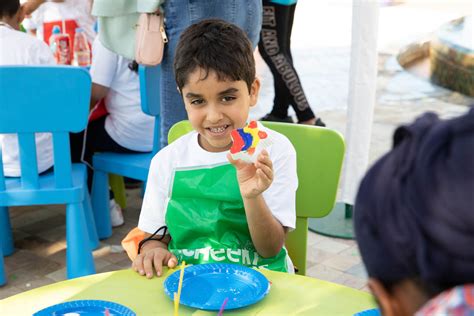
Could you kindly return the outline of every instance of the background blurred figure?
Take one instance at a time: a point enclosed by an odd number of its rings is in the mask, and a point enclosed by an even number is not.
[[[183,101],[177,90],[173,70],[174,55],[176,46],[182,31],[192,24],[207,18],[219,18],[243,28],[255,48],[257,44],[261,26],[262,8],[261,0],[169,0],[163,1],[159,0],[147,1],[145,6],[141,0],[114,0],[115,7],[110,9],[110,1],[102,0],[94,0],[93,13],[99,17],[101,31],[100,40],[106,47],[129,58],[134,57],[130,47],[134,47],[134,26],[138,18],[137,7],[139,12],[152,12],[157,10],[160,3],[164,11],[166,32],[169,42],[165,45],[163,59],[161,64],[162,76],[160,84],[161,106],[161,145],[166,146],[168,130],[177,122],[187,118]],[[127,9],[135,8],[132,15]]]
[[[316,117],[311,108],[303,90],[301,83],[293,63],[290,46],[291,42],[291,35],[297,0],[263,0],[263,15],[262,28],[258,45],[259,53],[269,67],[273,75],[275,96],[272,111],[262,118],[263,121],[274,121],[292,123],[292,118],[288,115],[288,111],[290,104],[295,112],[299,123],[321,126],[325,126],[322,120]]]
[[[94,153],[103,151],[123,153],[148,152],[152,150],[153,142],[154,118],[143,113],[141,109],[140,90],[137,65],[130,60],[115,53],[104,47],[97,38],[93,46],[93,58],[90,72],[92,79],[91,107],[95,106],[99,100],[104,99],[106,115],[89,122],[85,137],[83,132],[76,134],[71,134],[72,157],[74,162],[80,162],[83,153],[83,159],[91,166]],[[110,206],[112,227],[120,226],[124,222],[121,209],[111,194]],[[89,167],[89,189],[92,183],[91,169]]]
[[[53,56],[48,46],[43,42],[29,35],[19,31],[20,23],[23,19],[24,15],[24,7],[20,8],[20,4],[19,0],[0,0],[0,65],[34,65],[55,64]],[[19,152],[17,136],[13,134],[0,134],[0,150],[3,161],[4,172],[5,176],[17,177],[21,175],[19,159]],[[38,133],[35,135],[38,163],[38,172],[44,172],[53,166],[53,151],[51,134],[47,133]],[[25,93],[35,93],[35,91],[25,91]]]
[[[165,48],[162,65],[161,96],[161,114],[162,138],[161,142],[162,146],[167,145],[167,134],[172,125],[182,120],[187,118],[184,105],[183,100],[177,90],[173,70],[174,55],[177,43],[182,32],[190,25],[202,20],[209,18],[218,18],[234,24],[244,30],[255,48],[257,44],[261,25],[261,5],[260,0],[202,0],[198,1],[182,0],[168,0],[164,2],[164,9],[166,20],[166,30],[169,41]]]
[[[94,29],[95,19],[91,14],[91,2],[88,0],[52,0],[54,1],[45,2],[39,5],[23,23],[26,30],[36,35],[40,39],[48,43],[54,25],[58,25],[61,29],[62,33],[68,33],[73,41],[76,28],[79,27],[83,29],[89,43],[91,45],[96,35]],[[38,3],[38,1],[31,4],[26,3],[27,8],[32,7]]]
[[[384,315],[474,315],[474,211],[474,108],[465,115],[451,120],[440,121],[434,113],[425,114],[411,125],[398,128],[394,135],[394,148],[370,169],[361,183],[355,205],[355,231],[362,258],[369,274],[369,287],[377,299]]]

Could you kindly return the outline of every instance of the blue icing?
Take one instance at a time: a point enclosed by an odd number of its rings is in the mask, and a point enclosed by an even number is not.
[[[242,130],[244,129],[238,129],[238,131],[243,140],[245,145],[243,146],[242,151],[244,151],[250,148],[252,144],[253,140],[253,138],[251,134],[250,133],[246,133]]]

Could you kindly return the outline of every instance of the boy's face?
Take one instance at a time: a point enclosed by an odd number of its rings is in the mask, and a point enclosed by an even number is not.
[[[248,116],[250,107],[254,106],[257,102],[260,83],[257,78],[252,84],[250,94],[247,85],[243,80],[235,81],[225,80],[220,82],[215,72],[210,71],[206,79],[202,79],[206,73],[198,67],[194,72],[191,73],[186,84],[181,90],[188,116],[192,126],[199,134],[199,142],[202,148],[211,152],[220,152],[228,150],[232,144],[232,140],[230,135],[232,130],[238,128],[245,126]]]

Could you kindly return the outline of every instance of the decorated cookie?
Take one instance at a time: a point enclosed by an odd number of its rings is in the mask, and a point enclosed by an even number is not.
[[[271,144],[267,133],[263,130],[263,126],[259,123],[255,121],[251,121],[244,128],[236,129],[231,132],[231,136],[233,141],[232,147],[229,149],[233,159],[239,159],[243,160],[247,162],[255,162],[260,151],[264,148]]]

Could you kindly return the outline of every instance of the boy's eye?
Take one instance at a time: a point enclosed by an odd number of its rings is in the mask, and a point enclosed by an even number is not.
[[[223,98],[222,96],[222,101],[225,102],[230,102],[236,99],[236,97],[232,96],[224,96]]]
[[[200,105],[204,103],[204,100],[202,99],[192,99],[191,102],[192,105]]]

